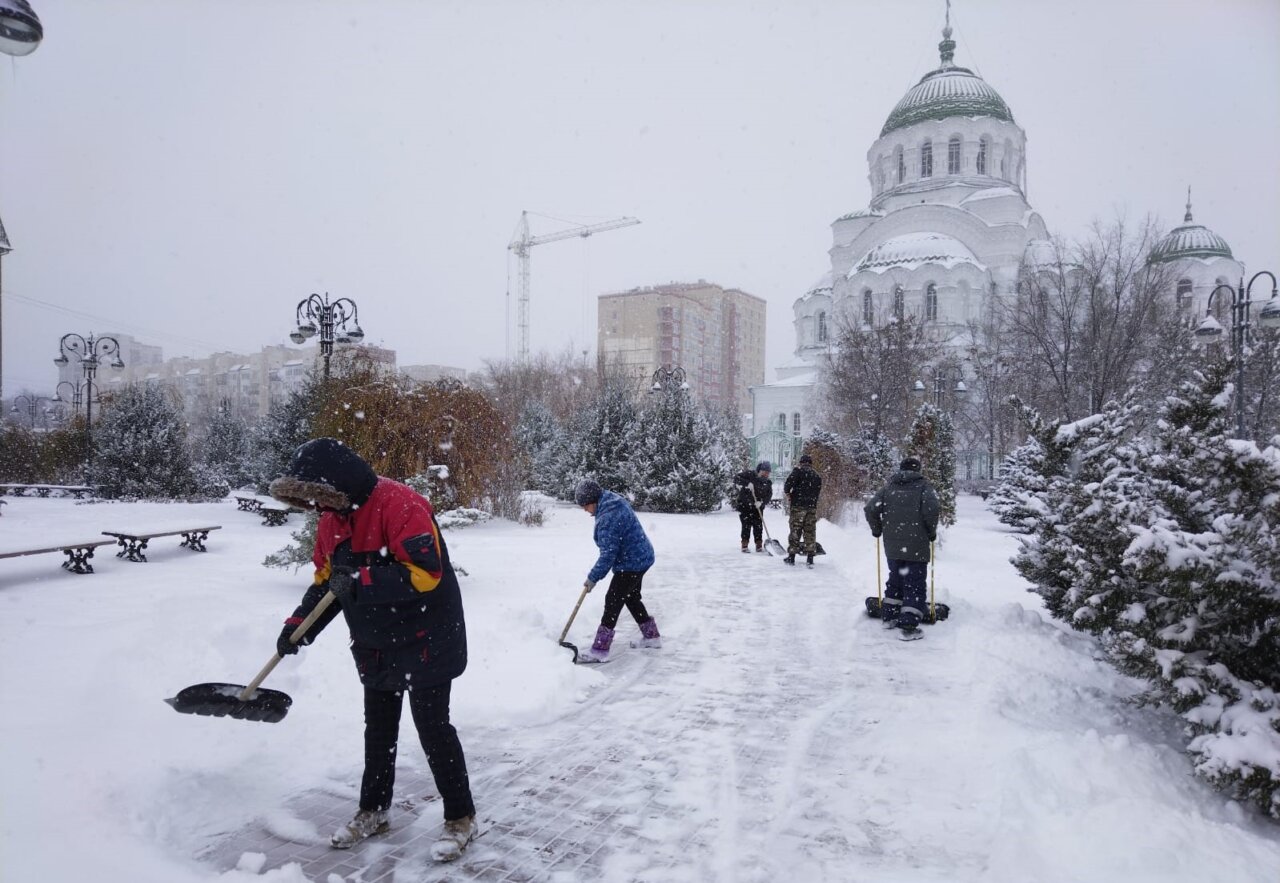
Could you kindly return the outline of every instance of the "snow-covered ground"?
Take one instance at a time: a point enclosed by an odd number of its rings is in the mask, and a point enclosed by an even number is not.
[[[915,643],[900,643],[861,613],[864,596],[875,593],[875,544],[862,525],[818,527],[827,554],[812,571],[737,550],[737,518],[728,510],[704,516],[640,515],[658,553],[644,595],[667,641],[661,652],[630,649],[635,626],[623,615],[616,661],[601,667],[574,667],[556,641],[595,555],[589,517],[579,509],[551,503],[544,527],[491,523],[447,532],[454,561],[461,566],[472,664],[454,688],[453,715],[469,757],[477,806],[494,828],[449,870],[409,855],[383,880],[469,879],[647,881],[1273,881],[1280,866],[1280,828],[1228,802],[1191,776],[1172,716],[1124,703],[1135,687],[1096,658],[1090,640],[1049,622],[1006,561],[1017,544],[973,498],[961,498],[960,523],[942,536],[937,571],[938,599],[952,604],[952,618]],[[12,498],[0,518],[0,549],[154,525],[222,524],[203,555],[179,548],[176,536],[152,542],[147,563],[127,563],[101,548],[92,575],[67,574],[54,554],[0,561],[0,881],[160,882],[307,879],[300,866],[245,858],[241,870],[208,857],[235,852],[244,830],[298,828],[303,842],[318,836],[294,811],[302,794],[328,789],[338,814],[348,812],[361,767],[361,702],[340,619],[302,655],[285,660],[266,683],[295,699],[284,722],[267,724],[177,714],[161,701],[186,685],[211,681],[247,683],[273,652],[275,637],[310,575],[265,569],[260,562],[290,537],[232,504],[115,504]],[[580,841],[512,851],[502,842],[505,828],[537,815],[565,815]],[[603,585],[584,604],[570,638],[587,643],[601,612]],[[425,766],[406,716],[399,763],[408,772]],[[372,879],[357,873],[310,878],[328,883]],[[782,512],[769,513],[774,534],[785,533]]]

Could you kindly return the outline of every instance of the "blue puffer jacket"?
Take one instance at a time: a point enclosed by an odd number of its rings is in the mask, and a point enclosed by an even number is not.
[[[594,539],[600,550],[600,556],[588,576],[591,581],[598,582],[611,570],[618,572],[645,571],[653,565],[655,558],[654,551],[638,519],[626,500],[612,492],[604,490],[598,502],[595,514]]]

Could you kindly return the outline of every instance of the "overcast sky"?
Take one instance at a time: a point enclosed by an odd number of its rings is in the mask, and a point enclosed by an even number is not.
[[[533,249],[531,342],[534,351],[595,350],[595,296],[642,285],[705,278],[767,299],[769,368],[791,354],[791,302],[829,267],[830,222],[869,201],[866,153],[895,103],[937,61],[944,0],[650,0],[646,2],[304,0],[32,0],[47,32],[43,46],[26,58],[0,57],[0,212],[14,249],[4,262],[4,393],[51,390],[59,336],[124,331],[178,356],[286,342],[297,302],[313,290],[356,299],[368,341],[396,349],[401,364],[440,363],[474,369],[515,349],[515,263],[506,250],[522,209],[583,224],[628,214],[642,225]],[[1169,227],[1181,222],[1187,184],[1192,185],[1196,219],[1222,235],[1250,271],[1280,267],[1280,9],[1276,0],[1071,0],[955,0],[956,63],[976,70],[1003,96],[1028,137],[1028,197],[1053,232],[1079,237],[1093,218],[1156,213]],[[535,217],[535,235],[568,225]]]

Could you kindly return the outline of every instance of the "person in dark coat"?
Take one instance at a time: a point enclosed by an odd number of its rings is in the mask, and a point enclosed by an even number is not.
[[[575,488],[575,502],[595,518],[594,539],[600,554],[583,584],[588,593],[612,569],[613,575],[606,595],[602,619],[591,648],[579,655],[578,662],[596,663],[607,661],[620,613],[625,605],[639,626],[642,638],[640,646],[654,649],[661,648],[661,637],[654,619],[647,611],[641,598],[642,582],[645,574],[655,561],[654,550],[632,508],[624,498],[602,488],[595,480],[585,479]]]
[[[334,848],[348,848],[368,836],[386,831],[393,790],[398,736],[404,695],[408,694],[411,713],[443,804],[446,831],[431,851],[438,860],[455,859],[475,835],[475,813],[463,750],[449,717],[450,685],[467,667],[467,646],[463,608],[458,583],[430,503],[412,488],[378,475],[360,456],[335,439],[317,438],[299,447],[285,473],[270,484],[271,496],[289,505],[320,511],[313,556],[314,580],[280,634],[276,649],[281,656],[299,652],[291,637],[297,626],[330,590],[336,599],[299,643],[310,644],[341,610],[349,629],[355,666],[364,688],[365,762],[357,814],[330,838]]]
[[[886,627],[898,627],[910,635],[915,633],[926,609],[926,576],[931,554],[931,545],[936,539],[940,510],[939,500],[935,490],[921,473],[921,463],[916,457],[909,457],[900,462],[900,468],[863,508],[873,536],[883,537],[888,573],[885,594],[881,607],[881,616]]]
[[[807,564],[812,568],[816,551],[816,510],[821,491],[821,476],[812,468],[812,458],[807,454],[801,456],[797,465],[788,476],[784,484],[784,497],[788,503],[789,521],[788,555],[783,559],[785,564],[794,565],[796,553],[803,550],[807,556]]]
[[[762,510],[772,499],[771,463],[766,460],[757,464],[755,473],[748,469],[737,474],[734,479],[735,485],[739,487],[735,505],[740,517],[741,527],[741,552],[748,552],[750,539],[754,533],[755,551],[763,552],[762,533],[763,525]]]

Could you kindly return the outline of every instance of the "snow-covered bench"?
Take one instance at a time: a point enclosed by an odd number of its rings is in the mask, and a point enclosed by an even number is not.
[[[289,514],[303,511],[292,507],[276,507],[263,505],[256,511],[263,516],[263,524],[270,526],[280,526],[286,524],[287,520]]]
[[[122,547],[115,555],[133,562],[143,562],[147,560],[144,552],[150,540],[160,537],[181,535],[183,538],[179,546],[202,552],[206,551],[205,541],[211,531],[222,528],[218,525],[180,529],[166,529],[150,531],[129,532],[119,531],[103,531],[104,535],[114,537],[117,544]]]
[[[0,549],[0,559],[56,552],[63,552],[68,556],[68,560],[63,562],[61,566],[73,573],[91,573],[95,570],[88,560],[93,557],[94,551],[98,546],[115,543],[111,540],[90,539],[82,542],[64,542],[27,548],[11,549]]]
[[[80,499],[93,493],[93,488],[86,486],[54,485],[42,484],[3,483],[0,487],[0,494],[8,493],[15,497],[25,496],[29,493],[42,498],[53,496],[70,496]]]

